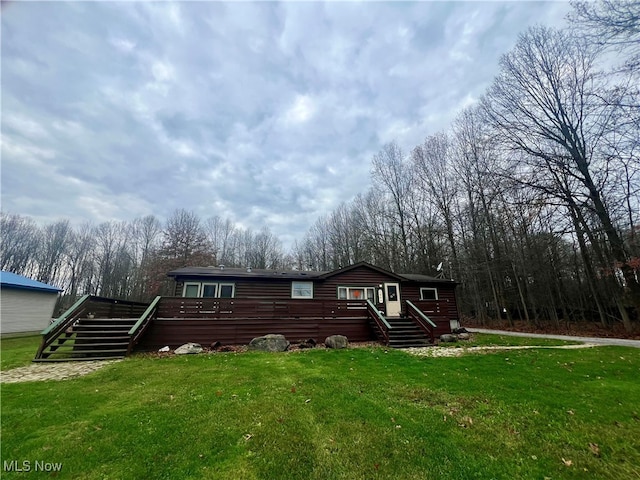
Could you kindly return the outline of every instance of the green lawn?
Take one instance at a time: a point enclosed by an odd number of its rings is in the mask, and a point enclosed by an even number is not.
[[[53,474],[33,471],[36,461],[63,464],[56,478],[101,479],[195,479],[208,478],[359,479],[382,478],[447,479],[551,479],[572,478],[632,479],[640,477],[640,350],[619,346],[576,350],[525,350],[447,358],[415,357],[401,351],[378,348],[366,348],[337,351],[319,349],[279,354],[233,353],[162,358],[139,356],[117,363],[88,376],[61,382],[2,384],[2,461],[31,461],[31,473],[3,472],[2,478],[49,478]]]
[[[28,365],[34,357],[41,341],[41,335],[7,338],[0,339],[0,370],[5,370],[21,366]]]

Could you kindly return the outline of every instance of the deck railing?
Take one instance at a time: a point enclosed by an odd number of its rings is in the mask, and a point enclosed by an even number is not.
[[[373,321],[376,326],[377,330],[380,334],[380,340],[382,340],[384,345],[389,345],[389,332],[392,328],[380,311],[376,307],[371,301],[367,299],[367,310],[370,317]]]
[[[426,314],[417,307],[410,301],[406,300],[407,309],[406,310],[407,316],[414,320],[414,321],[430,338],[432,342],[435,340],[434,332],[437,326]]]
[[[281,300],[251,299],[239,299],[163,297],[159,302],[156,314],[156,318],[191,318],[215,319],[222,318],[264,318],[268,319],[289,318],[355,318],[368,316],[366,301],[340,300],[297,300],[293,299]]]
[[[157,296],[140,317],[128,333],[130,337],[127,354],[131,353],[135,345],[136,345],[151,323],[157,312],[158,305],[162,297],[161,296]]]
[[[58,338],[60,347],[68,339],[72,336],[72,332],[65,331],[74,324],[76,320],[82,316],[86,315],[91,296],[86,294],[79,299],[65,312],[41,332],[42,338],[41,343],[35,358],[41,358],[42,352]]]
[[[126,318],[137,317],[149,305],[144,303],[128,301],[88,295],[84,295],[79,299],[72,306],[45,329],[41,332],[42,338],[41,344],[36,354],[36,359],[41,358],[44,350],[51,345],[57,340],[57,344],[52,346],[51,350],[56,350],[74,335],[71,328],[78,319],[86,317],[91,314],[97,318]]]

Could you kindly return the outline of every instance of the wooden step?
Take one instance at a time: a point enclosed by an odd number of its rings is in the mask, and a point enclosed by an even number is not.
[[[36,358],[32,360],[32,362],[39,363],[53,363],[58,362],[81,361],[93,361],[112,360],[117,359],[124,358],[124,355],[120,356],[115,356],[93,357],[79,357],[57,358]]]
[[[72,350],[66,350],[44,351],[42,355],[56,355],[60,354],[69,355],[75,355],[79,354],[83,355],[92,354],[107,354],[120,353],[125,354],[128,348],[119,348],[117,349],[102,349]]]

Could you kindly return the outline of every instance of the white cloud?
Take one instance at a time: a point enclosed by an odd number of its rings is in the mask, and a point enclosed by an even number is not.
[[[290,124],[297,124],[306,122],[314,115],[316,108],[314,103],[310,96],[306,95],[297,95],[295,98],[293,103],[285,114],[285,121]]]
[[[446,128],[459,110],[474,103],[495,75],[499,56],[512,46],[520,31],[538,21],[558,24],[569,7],[565,4],[520,2],[463,3],[459,2],[283,2],[106,2],[44,3],[18,2],[2,13],[2,203],[5,210],[54,220],[59,214],[81,220],[127,219],[151,213],[162,216],[177,208],[193,209],[204,216],[221,215],[256,229],[268,226],[288,244],[301,235],[318,217],[367,189],[371,156],[393,139],[407,152],[427,135]]]

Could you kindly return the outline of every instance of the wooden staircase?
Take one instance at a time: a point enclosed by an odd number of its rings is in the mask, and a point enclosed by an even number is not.
[[[386,321],[390,324],[391,328],[389,331],[389,346],[393,348],[424,347],[433,346],[431,339],[427,335],[411,318],[397,318],[387,317]]]
[[[137,318],[80,318],[55,341],[43,350],[39,358],[34,359],[35,362],[76,361],[101,360],[122,358],[126,356],[131,338],[129,331],[137,321]]]
[[[149,304],[85,295],[42,333],[42,342],[33,362],[57,362],[103,360],[122,358],[129,354],[155,316],[155,309],[160,297]]]

